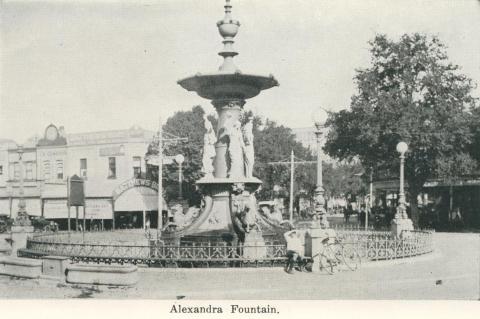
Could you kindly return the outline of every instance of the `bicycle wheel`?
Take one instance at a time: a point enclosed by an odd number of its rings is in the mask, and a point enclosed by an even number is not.
[[[337,264],[337,265],[342,263],[343,262],[344,262],[343,250],[343,246],[341,243],[337,242],[334,242],[336,243],[330,245],[330,247],[333,253],[333,255]]]
[[[351,245],[346,245],[348,246],[344,246],[342,251],[343,253],[343,260],[347,268],[353,271],[359,268],[359,267],[361,263],[361,259],[359,254],[357,250]]]

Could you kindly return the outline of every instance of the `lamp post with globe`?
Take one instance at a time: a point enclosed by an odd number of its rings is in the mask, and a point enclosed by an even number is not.
[[[179,181],[179,200],[182,200],[183,198],[182,184],[183,180],[182,167],[182,165],[185,159],[183,155],[181,154],[177,154],[174,159],[177,164],[178,164],[179,170],[179,177],[178,175]]]
[[[322,165],[321,152],[321,146],[323,131],[326,121],[328,117],[328,113],[324,109],[320,108],[314,112],[313,117],[316,130],[315,131],[317,146],[317,176],[315,194],[315,214],[320,221],[320,225],[323,227],[328,228],[329,226],[326,216],[325,203],[323,183]]]
[[[18,176],[19,182],[19,189],[18,212],[16,217],[11,228],[11,241],[12,245],[11,250],[11,255],[16,257],[18,248],[25,248],[27,244],[27,238],[29,233],[33,233],[34,229],[27,213],[26,209],[26,205],[24,193],[24,149],[22,145],[18,145],[17,149],[18,159],[18,167],[19,175],[15,174],[15,180]]]
[[[404,184],[404,172],[405,154],[408,149],[408,145],[404,142],[399,142],[396,147],[397,152],[400,153],[400,174],[399,197],[399,206],[398,204],[399,209],[397,211],[395,218],[407,218],[405,201]]]
[[[24,150],[22,145],[18,145],[17,152],[18,156],[19,174],[19,192],[18,213],[15,222],[16,225],[26,226],[31,224],[26,209],[26,202],[24,196],[24,169],[25,171],[23,156]]]
[[[405,154],[408,150],[408,146],[404,141],[397,143],[396,149],[400,156],[400,174],[399,197],[399,204],[396,212],[395,217],[392,222],[392,231],[395,236],[400,237],[405,235],[404,231],[409,231],[413,230],[413,223],[408,217],[406,209],[406,204],[404,188],[404,174]]]

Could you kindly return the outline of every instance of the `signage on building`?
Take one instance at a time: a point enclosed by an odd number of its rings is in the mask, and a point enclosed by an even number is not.
[[[122,145],[115,145],[117,146],[112,146],[104,147],[99,149],[99,156],[121,156],[125,155],[124,146]]]
[[[73,175],[69,180],[69,202],[70,206],[84,206],[85,204],[84,183],[83,179],[77,176],[78,175]]]
[[[111,201],[106,199],[87,199],[86,202],[86,218],[89,219],[111,219],[112,217],[112,208]]]
[[[68,218],[68,213],[67,200],[65,199],[50,199],[48,200],[44,200],[44,217],[48,219],[51,218]],[[71,213],[70,217],[75,219],[75,209],[71,209]]]
[[[130,179],[126,181],[125,181],[115,188],[112,194],[113,199],[115,200],[123,193],[127,190],[132,188],[135,187],[145,187],[150,188],[157,191],[158,193],[158,184],[154,181],[149,180],[145,179],[137,179],[133,178],[135,179]]]
[[[67,152],[65,148],[61,148],[63,149],[45,150],[39,151],[38,153],[40,157],[57,157],[67,155]]]
[[[108,132],[97,132],[81,134],[74,134],[70,135],[68,141],[69,145],[78,145],[99,144],[107,144],[120,143],[124,142],[128,140],[128,136],[125,131],[110,131]]]
[[[85,210],[86,214],[85,219],[112,219],[112,210],[111,201],[108,199],[86,199],[86,208]],[[68,208],[66,199],[45,199],[44,202],[44,217],[48,219],[68,218]],[[76,216],[75,208],[71,208],[70,213],[70,218],[75,218]],[[83,208],[80,208],[78,218],[83,219]]]
[[[471,179],[467,180],[459,180],[451,182],[437,181],[427,181],[424,185],[424,187],[437,187],[444,186],[442,187],[449,186],[479,186],[480,184],[480,179]]]
[[[149,155],[146,159],[148,165],[158,166],[159,164],[159,156],[157,155]],[[162,160],[162,164],[165,165],[173,164],[175,159],[175,156],[163,156]]]

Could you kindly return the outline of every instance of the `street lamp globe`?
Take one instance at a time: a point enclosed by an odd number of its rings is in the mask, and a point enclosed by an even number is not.
[[[397,152],[401,154],[404,154],[408,149],[408,145],[404,142],[399,142],[396,147]]]
[[[314,123],[317,128],[320,128],[324,126],[328,118],[328,114],[323,108],[319,108],[313,113],[313,117]]]
[[[175,156],[175,161],[177,164],[181,164],[183,163],[185,159],[183,155],[181,154],[179,154]]]

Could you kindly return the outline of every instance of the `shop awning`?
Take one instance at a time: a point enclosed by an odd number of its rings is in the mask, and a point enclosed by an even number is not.
[[[86,199],[86,214],[85,219],[112,219],[111,199]],[[44,203],[44,217],[48,219],[53,219],[68,218],[68,210],[67,203],[66,199],[46,199]],[[75,219],[76,215],[76,208],[71,206],[70,211],[70,217]],[[79,207],[79,213],[78,217],[83,219],[83,207]]]
[[[135,187],[128,190],[121,194],[115,202],[115,211],[149,211],[158,210],[158,193],[150,188],[144,187]],[[163,211],[168,209],[166,201],[164,199],[163,204]]]

